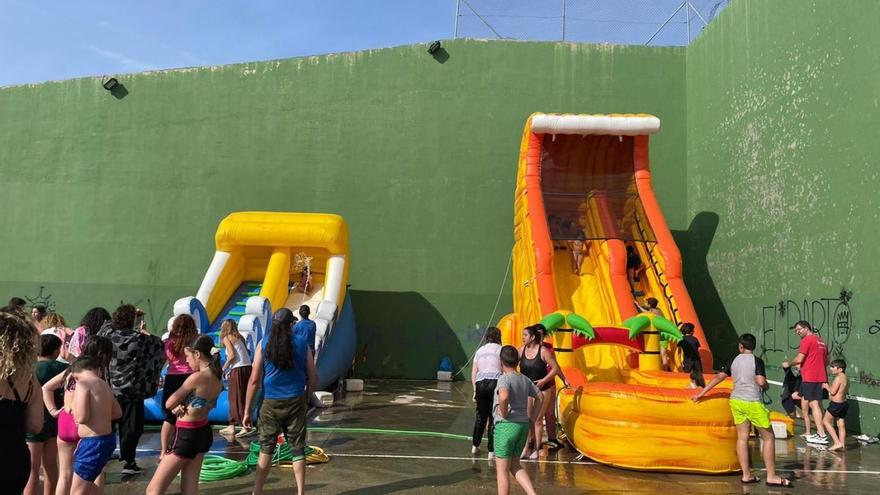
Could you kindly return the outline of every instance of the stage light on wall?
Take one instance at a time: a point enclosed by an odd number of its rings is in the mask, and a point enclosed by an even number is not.
[[[119,84],[118,80],[114,78],[111,77],[103,81],[102,85],[105,90],[110,91],[112,92]]]
[[[435,41],[429,45],[428,50],[427,48],[427,53],[434,55],[441,47],[441,42],[439,41]]]

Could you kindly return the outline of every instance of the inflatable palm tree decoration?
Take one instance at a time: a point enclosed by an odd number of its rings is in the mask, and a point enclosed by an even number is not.
[[[660,354],[661,340],[672,340],[676,342],[681,340],[682,334],[674,323],[661,316],[646,312],[630,318],[623,322],[623,326],[629,330],[629,339],[636,339],[640,334],[644,335],[644,351],[639,357],[639,368],[644,371],[653,370],[660,370],[662,362]]]
[[[587,319],[574,313],[563,314],[559,312],[555,312],[545,316],[540,322],[547,330],[547,334],[551,335],[557,330],[564,327],[571,328],[573,332],[584,337],[591,340],[596,337],[595,331]]]

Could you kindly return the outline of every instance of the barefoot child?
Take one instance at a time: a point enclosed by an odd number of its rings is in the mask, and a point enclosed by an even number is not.
[[[830,402],[824,416],[823,421],[826,430],[834,443],[829,449],[832,451],[838,450],[844,447],[845,437],[846,433],[845,426],[845,419],[848,409],[848,404],[846,396],[848,389],[848,380],[845,372],[846,368],[846,362],[842,359],[835,359],[829,365],[834,378],[831,387],[824,383],[823,386],[829,393]],[[837,428],[837,434],[835,431],[835,421]]]
[[[76,381],[76,389],[74,393],[74,417],[78,425],[79,443],[74,454],[73,477],[71,493],[75,495],[95,494],[100,492],[96,482],[116,447],[116,436],[111,423],[122,416],[122,411],[109,386],[102,377],[102,363],[98,359],[86,357],[77,359],[72,368],[72,374]]]
[[[756,344],[756,340],[753,334],[744,334],[739,337],[739,354],[729,365],[724,367],[693,399],[696,403],[710,390],[729,376],[733,379],[734,384],[729,402],[737,432],[737,455],[742,471],[742,484],[752,484],[761,481],[751,472],[748,443],[752,425],[758,430],[763,446],[763,455],[767,474],[766,485],[787,487],[792,485],[790,481],[777,475],[775,467],[775,439],[771,427],[769,412],[762,402],[762,391],[768,388],[763,361],[753,354]]]
[[[31,472],[24,494],[29,495],[37,495],[39,486],[41,465],[44,472],[44,495],[50,495],[54,494],[58,478],[58,453],[56,440],[57,432],[57,420],[50,414],[49,410],[55,409],[63,395],[60,391],[51,397],[52,401],[45,403],[43,429],[39,434],[27,434],[27,441],[31,456]],[[62,340],[53,334],[45,334],[40,337],[41,350],[36,366],[36,375],[39,383],[43,385],[66,370],[68,365],[58,360],[62,346]]]
[[[504,346],[500,353],[502,373],[497,382],[493,410],[495,423],[494,444],[497,465],[496,474],[499,495],[509,495],[509,474],[512,472],[516,480],[527,494],[536,494],[528,473],[520,466],[519,455],[523,451],[531,427],[540,413],[542,404],[542,394],[531,380],[515,370],[519,361],[519,353],[514,346]],[[529,397],[534,398],[534,403],[529,411]]]

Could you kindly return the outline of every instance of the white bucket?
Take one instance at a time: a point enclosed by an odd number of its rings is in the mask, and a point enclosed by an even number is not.
[[[364,389],[364,381],[361,379],[345,379],[345,390],[348,392],[362,392]]]
[[[332,393],[324,391],[318,391],[313,393],[312,400],[313,405],[320,408],[324,408],[332,406],[334,402],[334,398]]]
[[[787,426],[786,424],[782,422],[772,421],[771,424],[772,428],[775,438],[780,439],[784,439],[788,437]]]
[[[437,374],[437,380],[440,381],[452,381],[453,377],[452,376],[452,372],[446,371],[438,371]]]

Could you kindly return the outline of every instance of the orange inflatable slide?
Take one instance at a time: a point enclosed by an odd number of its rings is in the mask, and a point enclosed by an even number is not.
[[[521,143],[515,198],[513,265],[513,313],[499,321],[505,343],[520,346],[522,327],[541,321],[554,330],[550,338],[571,388],[558,390],[558,417],[570,442],[582,453],[599,462],[628,469],[712,473],[738,471],[735,449],[736,433],[728,406],[729,381],[723,383],[698,403],[692,402],[688,374],[661,371],[661,349],[675,360],[680,322],[693,322],[705,370],[713,370],[713,356],[682,279],[681,256],[664,219],[652,187],[649,159],[649,136],[660,131],[660,119],[651,115],[561,115],[536,113],[528,118]],[[639,314],[635,301],[643,305],[645,297],[657,298],[663,317],[648,313]],[[635,283],[627,273],[627,259],[641,261]]]

